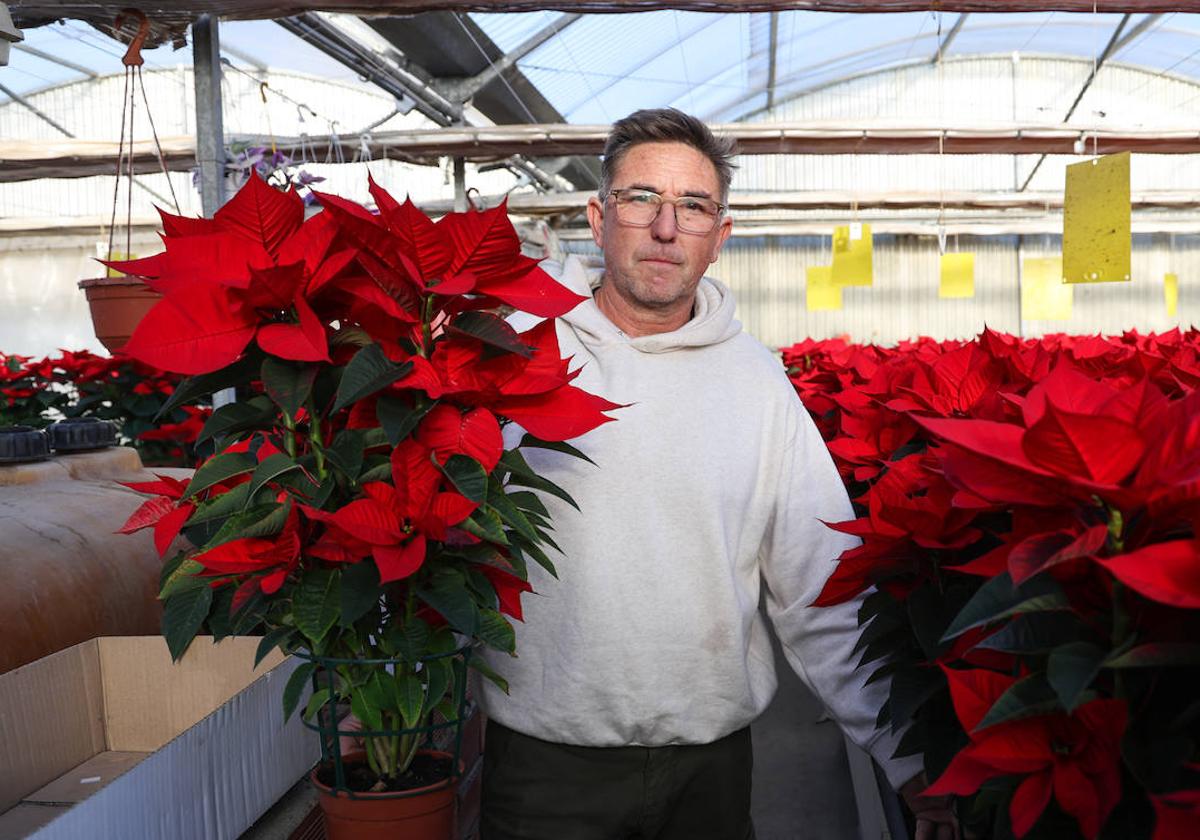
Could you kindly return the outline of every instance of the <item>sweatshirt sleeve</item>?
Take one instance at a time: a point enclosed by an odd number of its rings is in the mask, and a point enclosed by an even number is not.
[[[855,668],[861,653],[853,651],[859,636],[857,616],[862,597],[833,607],[810,607],[834,570],[840,553],[859,544],[859,539],[833,530],[822,524],[850,520],[856,515],[828,450],[809,414],[796,398],[789,417],[772,520],[761,555],[761,567],[767,590],[767,609],[789,664],[832,714],[853,742],[872,754],[896,789],[923,769],[920,756],[891,758],[902,733],[874,726],[877,715],[888,695],[889,680],[866,683],[873,667]]]

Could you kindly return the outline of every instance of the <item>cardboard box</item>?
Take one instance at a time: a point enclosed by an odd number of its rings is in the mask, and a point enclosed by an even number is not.
[[[198,637],[179,664],[172,664],[164,639],[153,636],[96,638],[0,675],[0,840],[31,836],[41,840],[228,840],[240,836],[320,759],[317,736],[302,726],[298,713],[284,726],[281,697],[287,679],[301,661],[274,652],[252,671],[258,638],[230,638],[214,646],[210,637]]]

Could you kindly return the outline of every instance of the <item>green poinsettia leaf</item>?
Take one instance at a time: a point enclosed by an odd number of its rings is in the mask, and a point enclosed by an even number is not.
[[[503,319],[491,313],[476,311],[469,311],[457,315],[447,327],[447,333],[473,338],[493,347],[527,358],[532,358],[532,349],[521,341],[518,332]]]
[[[189,498],[230,478],[251,472],[257,467],[258,463],[254,455],[243,452],[223,452],[205,462],[194,474],[184,493],[184,498]]]
[[[516,641],[514,629],[509,621],[498,611],[484,607],[480,612],[480,621],[479,638],[490,647],[496,650],[515,655],[516,649]]]
[[[365,615],[373,607],[379,604],[381,596],[379,571],[375,564],[368,562],[359,562],[345,567],[342,572],[340,591],[340,606],[339,625],[348,628]]]
[[[432,401],[419,407],[411,405],[401,398],[385,395],[378,400],[376,407],[376,415],[389,443],[395,447],[413,432],[423,418],[438,402]]]
[[[217,371],[185,378],[177,386],[158,411],[154,419],[159,420],[178,407],[195,402],[218,391],[237,386],[254,379],[254,373],[260,369],[263,353],[252,347],[243,358]]]
[[[247,400],[228,404],[216,409],[205,423],[195,443],[200,444],[210,439],[239,432],[271,428],[275,420],[275,410],[269,398],[264,395],[258,395]]]
[[[1019,680],[1009,687],[995,702],[973,731],[978,732],[991,726],[1008,721],[1045,714],[1058,710],[1060,706],[1057,694],[1046,678],[1046,674],[1038,672]]]
[[[1070,609],[1069,601],[1056,582],[1047,575],[1039,575],[1018,586],[1014,585],[1008,573],[1004,572],[984,583],[955,618],[940,640],[944,643],[971,629],[1011,615],[1048,611],[1064,611]]]
[[[257,647],[255,656],[254,667],[257,668],[270,652],[277,648],[286,649],[288,643],[296,632],[294,628],[288,627],[278,627],[263,635]]]
[[[409,373],[413,367],[411,363],[396,364],[388,360],[379,344],[372,344],[357,352],[343,372],[332,411],[336,412],[348,405],[376,393]]]
[[[340,614],[339,576],[336,572],[324,569],[308,569],[301,578],[294,598],[293,609],[296,626],[308,639],[314,645],[318,645],[337,621]]]
[[[1131,668],[1184,667],[1200,665],[1200,644],[1180,642],[1159,642],[1139,645],[1128,650],[1109,657],[1103,663],[1103,667],[1118,669]]]
[[[304,690],[309,683],[312,674],[316,666],[311,662],[304,662],[293,671],[285,685],[282,697],[284,720],[289,720],[298,706]]]
[[[422,721],[422,713],[425,703],[425,694],[421,679],[415,674],[406,670],[396,674],[391,681],[394,693],[394,700],[402,719],[405,728],[416,728],[420,726]]]
[[[522,455],[516,450],[508,450],[501,457],[500,464],[509,471],[508,485],[522,486],[540,490],[562,500],[578,510],[578,505],[564,489],[534,472],[529,466]]]
[[[173,660],[178,661],[184,654],[199,631],[208,615],[213,601],[213,592],[209,586],[186,589],[171,596],[165,602],[162,627],[164,636]]]
[[[566,442],[546,441],[526,433],[519,442],[519,447],[541,448],[559,452],[585,461],[594,465],[596,463],[579,449]]]
[[[310,397],[320,367],[315,364],[308,364],[285,361],[272,356],[267,356],[262,363],[261,378],[263,385],[272,401],[277,405],[290,417],[295,418],[301,408]]]
[[[435,577],[431,585],[418,589],[417,596],[446,619],[455,631],[473,637],[478,632],[479,620],[478,607],[468,591],[463,577],[455,572],[448,572]]]
[[[312,694],[302,716],[306,721],[311,721],[320,709],[328,703],[330,695],[329,688],[322,688]]]
[[[1069,712],[1075,709],[1087,688],[1099,672],[1108,652],[1095,645],[1081,640],[1062,645],[1051,651],[1047,663],[1046,678],[1054,690],[1063,708]]]
[[[193,559],[182,555],[179,562],[172,564],[171,570],[162,582],[158,598],[164,601],[168,598],[184,590],[202,587],[208,587],[208,581],[195,575],[205,570],[203,566]]]
[[[449,457],[442,468],[443,473],[447,476],[458,491],[469,500],[480,503],[486,499],[488,490],[488,476],[482,465],[476,460],[467,455],[455,454]]]

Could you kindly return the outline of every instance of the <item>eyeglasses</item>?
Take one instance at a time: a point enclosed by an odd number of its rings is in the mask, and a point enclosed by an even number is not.
[[[674,204],[676,224],[680,231],[693,234],[706,234],[712,231],[726,207],[705,197],[685,196],[669,200],[654,192],[635,188],[610,190],[615,203],[618,220],[624,224],[640,227],[650,226],[657,218],[664,203]]]

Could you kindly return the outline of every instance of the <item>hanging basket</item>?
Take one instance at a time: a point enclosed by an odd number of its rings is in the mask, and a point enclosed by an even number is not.
[[[315,722],[304,720],[304,725],[320,735],[323,761],[310,773],[310,781],[319,792],[327,838],[331,840],[391,840],[400,836],[409,840],[455,840],[457,833],[456,792],[463,769],[460,757],[466,694],[466,676],[470,647],[465,645],[452,653],[437,655],[421,660],[426,665],[436,659],[452,661],[455,672],[452,695],[455,718],[435,720],[420,728],[375,730],[343,728],[342,710],[331,700],[316,712]],[[365,751],[357,749],[343,753],[343,741],[359,736],[410,737],[421,746],[413,766],[423,763],[428,769],[423,782],[409,789],[380,792],[363,791],[352,779],[367,762]],[[294,655],[317,666],[311,677],[314,692],[326,688],[334,698],[335,674],[340,670],[369,668],[387,672],[406,664],[399,659],[348,659],[318,656],[302,649]]]
[[[84,292],[88,302],[96,337],[110,353],[117,353],[122,349],[143,317],[161,298],[161,294],[151,289],[142,278],[133,276],[90,278],[79,281],[78,285]]]

